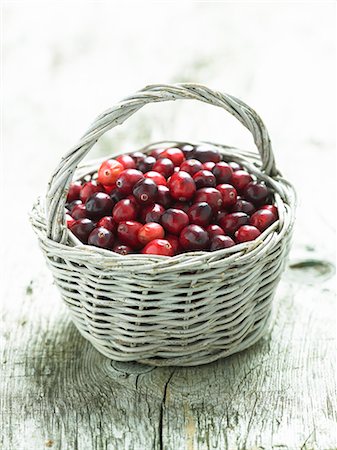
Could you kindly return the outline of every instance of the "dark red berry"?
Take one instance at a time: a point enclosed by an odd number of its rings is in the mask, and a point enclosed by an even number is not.
[[[93,180],[84,184],[81,189],[80,194],[80,198],[83,203],[85,203],[87,199],[97,192],[103,192],[104,188],[102,184],[98,183],[94,180]]]
[[[202,170],[202,163],[199,161],[195,159],[187,159],[189,160],[185,160],[180,166],[180,170],[188,173],[192,176],[201,170]]]
[[[167,158],[171,160],[173,162],[174,166],[179,167],[185,159],[185,157],[183,151],[177,148],[169,148],[165,150],[159,155],[159,159],[163,158]]]
[[[249,183],[253,180],[250,174],[244,170],[238,170],[233,172],[232,176],[232,180],[231,184],[235,187],[237,191],[242,192]]]
[[[113,202],[109,195],[105,193],[101,192],[97,192],[90,197],[86,202],[87,217],[88,217],[94,220],[100,219],[104,216],[112,214]]]
[[[210,245],[210,251],[215,251],[231,247],[235,245],[235,243],[231,237],[223,235],[217,235],[212,238]]]
[[[197,225],[192,224],[187,226],[181,231],[179,239],[180,244],[183,249],[189,251],[206,250],[209,245],[209,238],[208,234],[205,229]]]
[[[105,228],[113,233],[116,231],[116,227],[117,225],[114,221],[112,217],[113,216],[104,216],[106,217],[102,217],[98,222],[96,226]]]
[[[127,169],[122,172],[119,176],[116,181],[116,187],[118,191],[124,195],[132,194],[131,193],[133,189],[133,188],[136,183],[144,178],[144,176],[142,172],[138,170],[134,169]]]
[[[229,212],[225,210],[221,210],[219,211],[215,214],[215,218],[214,223],[215,221],[218,225],[224,216],[225,217],[228,213]]]
[[[113,159],[110,159],[103,162],[98,170],[98,180],[101,184],[106,185],[113,185],[116,181],[120,173],[125,170],[123,165],[119,162],[118,161]]]
[[[172,235],[173,234],[169,234],[165,236],[165,238],[171,245],[173,249],[174,254],[178,254],[180,250],[180,247],[179,240],[178,236]]]
[[[213,212],[217,212],[222,206],[222,196],[220,192],[216,189],[211,187],[205,187],[207,188],[202,188],[197,191],[194,197],[194,202],[196,203],[205,202],[209,204],[212,208]]]
[[[249,241],[251,241],[257,238],[261,233],[255,226],[247,225],[243,225],[237,230],[235,234],[235,238],[237,243],[241,243]]]
[[[70,184],[67,196],[67,203],[70,203],[80,198],[80,193],[82,186],[81,182],[80,181],[76,181],[71,183]]]
[[[221,193],[222,197],[222,204],[224,208],[229,208],[235,204],[237,200],[237,192],[235,188],[232,185],[228,184],[221,184],[216,187],[216,189]]]
[[[179,209],[171,209],[166,210],[163,214],[161,218],[161,223],[167,232],[173,234],[178,235],[184,227],[186,227],[189,223],[189,219],[187,213]]]
[[[150,152],[150,156],[152,156],[156,159],[158,159],[159,155],[166,149],[154,149]]]
[[[211,241],[216,236],[221,235],[225,235],[225,233],[222,228],[219,225],[213,224],[210,225],[205,228],[205,229],[207,232]]]
[[[100,228],[95,228],[90,234],[88,238],[88,244],[91,245],[103,248],[110,249],[111,249],[114,242],[114,234],[110,231],[103,227],[98,227]]]
[[[194,153],[194,158],[202,162],[203,163],[208,162],[212,162],[216,163],[220,162],[221,158],[221,155],[218,149],[210,147],[211,146],[205,145],[201,145],[196,148],[196,149]]]
[[[208,162],[206,162],[202,164],[202,168],[203,170],[207,170],[211,172],[212,172],[213,169],[215,165],[215,163],[210,161]]]
[[[68,214],[65,215],[66,220],[66,224],[67,228],[71,228],[71,226],[75,223],[75,219]]]
[[[88,242],[88,238],[95,226],[93,222],[90,219],[84,218],[77,220],[71,225],[70,229],[71,231],[81,242],[86,244]]]
[[[174,252],[170,242],[165,239],[154,239],[154,240],[150,242],[142,249],[142,253],[145,254],[150,254],[164,256],[174,256]]]
[[[74,206],[70,212],[70,215],[76,220],[87,217],[87,211],[86,206],[81,203]]]
[[[116,158],[117,161],[123,165],[124,169],[134,169],[136,168],[136,164],[133,158],[129,155],[121,155]]]
[[[255,212],[255,208],[253,204],[241,198],[237,200],[237,201],[233,206],[231,209],[232,212],[243,212],[249,215],[253,214]]]
[[[116,253],[118,253],[122,255],[126,255],[127,254],[132,253],[132,248],[123,244],[117,243],[113,248],[112,250]]]
[[[270,225],[276,221],[276,218],[274,214],[270,210],[266,209],[261,209],[257,211],[250,217],[249,224],[252,225],[262,232],[263,231],[267,229]]]
[[[179,209],[187,213],[189,208],[191,206],[189,202],[179,202],[179,201],[172,204],[171,208],[175,209]]]
[[[165,177],[166,178],[170,177],[173,174],[174,170],[174,165],[172,161],[170,159],[166,158],[162,158],[157,160],[153,167],[153,171],[155,171],[159,173]]]
[[[193,175],[193,179],[196,185],[197,190],[198,189],[206,187],[215,187],[216,185],[216,179],[213,173],[209,171],[205,170],[200,170],[200,171]]]
[[[269,194],[269,190],[266,185],[255,181],[251,181],[253,182],[248,183],[243,192],[244,197],[249,201],[253,203],[258,206],[264,204]]]
[[[242,170],[242,166],[239,163],[235,162],[232,161],[232,162],[227,163],[229,164],[233,171]]]
[[[129,220],[131,221],[126,221],[120,222],[117,228],[117,233],[119,241],[124,244],[134,249],[138,249],[142,246],[138,238],[138,234],[140,229],[142,228],[143,224],[139,223],[140,222]]]
[[[144,173],[145,173],[151,170],[156,162],[156,159],[152,156],[146,156],[146,158],[142,161],[139,162],[137,168]]]
[[[74,206],[81,204],[82,204],[82,201],[80,200],[76,200],[72,201],[72,202],[65,205],[67,210],[70,211],[74,208]]]
[[[137,167],[139,166],[137,165],[145,159],[147,155],[144,154],[144,153],[137,151],[135,152],[134,152],[130,155],[134,160],[136,164],[136,168]]]
[[[110,197],[114,203],[115,204],[119,201],[124,198],[124,194],[123,194],[116,188],[110,193]]]
[[[202,203],[196,203],[192,205],[189,209],[187,213],[189,218],[190,224],[195,224],[204,227],[208,226],[210,223],[213,215],[213,211],[211,207],[208,203],[204,202],[200,202]]]
[[[271,205],[267,204],[269,205],[264,205],[259,207],[260,211],[262,209],[266,209],[270,211],[274,214],[275,220],[279,219],[278,218],[278,209],[275,205]]]
[[[136,205],[129,199],[122,199],[115,205],[113,209],[112,216],[115,222],[117,222],[117,223],[126,221],[133,220],[137,217],[138,209]]]
[[[133,190],[133,194],[139,204],[145,205],[150,204],[155,202],[157,196],[158,188],[156,184],[153,180],[144,178],[144,179],[139,181],[134,187]]]
[[[158,186],[160,185],[167,186],[167,183],[165,177],[161,174],[155,171],[150,171],[146,173],[145,173],[144,177],[148,179],[149,179],[153,180],[156,184]]]
[[[160,204],[166,208],[166,209],[170,207],[172,203],[172,198],[170,194],[169,188],[167,186],[159,185],[158,188],[157,197],[156,202]]]
[[[232,167],[227,163],[225,162],[219,162],[213,167],[212,171],[216,178],[217,184],[225,184],[230,183],[232,177],[233,171]]]
[[[141,212],[141,218],[142,222],[146,223],[151,222],[155,222],[159,223],[161,219],[162,214],[165,212],[165,208],[161,205],[156,203],[155,204],[146,206]]]
[[[179,147],[183,152],[186,159],[192,159],[194,158],[194,154],[195,148],[193,145],[187,144],[182,144],[184,145],[180,145]]]
[[[168,183],[168,188],[169,186],[171,196],[175,199],[181,201],[185,201],[190,200],[193,196],[196,190],[196,186],[194,181],[190,174],[184,171],[180,171],[173,174],[170,179]]]
[[[240,226],[245,225],[247,224],[249,220],[249,216],[246,214],[242,212],[233,212],[235,213],[230,213],[225,215],[224,217],[219,220],[219,223],[221,227],[225,232],[225,233],[230,235],[234,235],[234,234]]]
[[[152,222],[151,222],[144,224],[140,229],[138,233],[138,239],[141,244],[145,245],[151,241],[155,239],[160,239],[164,238],[165,234],[164,228],[158,223]]]

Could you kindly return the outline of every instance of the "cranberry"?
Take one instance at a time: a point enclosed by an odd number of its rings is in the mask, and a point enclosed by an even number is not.
[[[104,191],[102,191],[110,195],[116,188],[116,184],[112,184],[114,185],[106,186],[108,185],[103,185]]]
[[[212,162],[216,163],[220,162],[221,158],[221,156],[219,150],[215,148],[213,148],[207,145],[201,145],[196,148],[194,155],[194,158],[202,162],[203,163],[208,162]]]
[[[212,172],[205,170],[200,170],[200,171],[196,173],[193,177],[193,179],[196,185],[196,188],[199,189],[205,187],[215,187],[216,185],[216,179]]]
[[[170,179],[168,183],[168,188],[169,186],[171,196],[175,199],[181,201],[185,201],[190,200],[193,196],[196,190],[196,186],[194,181],[190,174],[184,171],[180,171],[173,174]]]
[[[205,229],[197,225],[193,224],[187,226],[181,231],[179,239],[180,244],[182,248],[189,251],[200,250],[204,250],[208,248],[209,242],[209,238],[208,234]]]
[[[229,164],[225,162],[219,162],[213,167],[212,171],[216,178],[217,182],[217,184],[221,184],[228,183],[231,181],[233,170]]]
[[[139,203],[144,205],[153,203],[156,199],[158,188],[156,184],[153,180],[147,178],[147,179],[143,178],[145,179],[141,180],[137,183],[136,184],[133,189],[133,194]]]
[[[153,167],[153,170],[159,173],[165,177],[166,178],[170,177],[173,174],[174,170],[174,165],[172,161],[170,159],[166,158],[162,158],[157,160]]]
[[[86,205],[87,215],[88,217],[94,220],[100,219],[102,217],[108,215],[112,213],[113,206],[113,202],[109,195],[105,193],[101,192],[97,192],[90,197],[86,202],[85,207]]]
[[[93,222],[90,219],[84,218],[77,220],[71,225],[70,229],[73,234],[83,243],[87,243],[88,242],[88,238],[95,226]]]
[[[271,205],[267,204],[269,205],[264,205],[259,207],[260,211],[262,209],[264,209],[271,211],[274,215],[276,221],[278,218],[278,209],[275,205]]]
[[[225,233],[222,228],[218,225],[214,224],[212,224],[208,226],[207,225],[206,230],[209,236],[210,240],[211,240],[216,236],[220,235],[224,235]]]
[[[134,220],[137,216],[138,210],[137,206],[129,199],[122,199],[114,206],[112,214],[114,221],[118,223],[130,220]]]
[[[155,171],[150,171],[146,173],[145,173],[144,177],[148,179],[149,179],[153,180],[156,184],[158,186],[160,185],[167,186],[167,183],[165,177],[161,174]]]
[[[179,209],[187,213],[189,208],[190,208],[190,203],[186,202],[174,202],[176,203],[172,204],[171,208],[175,209]]]
[[[118,238],[120,242],[134,249],[137,249],[141,247],[141,244],[138,239],[138,234],[143,225],[136,221],[131,220],[129,221],[124,221],[119,223],[117,230]]]
[[[121,193],[118,189],[114,189],[110,194],[110,197],[114,203],[114,204],[118,202],[119,201],[124,198],[124,194]]]
[[[66,220],[66,224],[67,228],[71,228],[71,226],[75,223],[75,219],[68,214],[65,215]]]
[[[70,211],[74,208],[74,206],[81,204],[82,204],[82,201],[80,200],[75,200],[70,203],[65,205],[67,210]]]
[[[249,217],[248,215],[242,212],[235,212],[233,213],[227,214],[222,218],[219,221],[220,226],[224,230],[226,234],[233,235],[237,230],[240,226],[245,225],[248,223]]]
[[[161,205],[156,203],[155,204],[147,206],[142,210],[141,214],[141,218],[144,223],[152,222],[156,222],[159,223],[161,219],[162,214],[165,212],[165,208]]]
[[[144,154],[144,153],[137,151],[129,155],[132,157],[136,164],[136,168],[137,167],[139,166],[137,165],[145,159],[147,155]]]
[[[182,144],[184,145],[180,145],[179,147],[183,152],[186,159],[193,159],[194,157],[195,148],[193,145],[187,144]]]
[[[98,181],[104,185],[111,185],[115,183],[120,173],[124,170],[124,166],[119,162],[118,161],[113,159],[109,159],[109,160],[104,161],[101,165],[98,171]]]
[[[211,207],[208,203],[204,202],[200,202],[202,203],[196,203],[192,205],[189,209],[187,213],[189,218],[190,223],[198,225],[202,227],[206,227],[211,221],[213,215],[213,211]]]
[[[225,210],[222,210],[218,211],[215,215],[215,220],[214,220],[218,225],[224,216],[225,217],[228,213],[229,212]]]
[[[144,173],[145,173],[151,170],[156,162],[156,159],[152,156],[146,156],[146,158],[142,161],[139,162],[137,168]]]
[[[167,186],[159,185],[158,187],[157,200],[156,198],[157,203],[161,204],[162,205],[166,208],[170,207],[170,206],[172,203],[172,198],[170,194],[169,188]]]
[[[231,167],[233,171],[242,170],[242,166],[236,162],[230,162],[228,163],[230,167]]]
[[[243,212],[249,215],[253,214],[255,212],[255,208],[253,204],[247,201],[240,198],[241,199],[238,199],[231,209],[232,212]]]
[[[119,176],[116,181],[116,187],[118,191],[119,192],[125,195],[127,195],[131,193],[135,184],[139,181],[144,178],[144,176],[142,172],[138,170],[134,169],[127,169],[122,172]]]
[[[215,163],[210,161],[208,162],[206,162],[202,164],[202,168],[203,170],[207,170],[212,172],[213,169],[215,165]]]
[[[124,169],[134,169],[136,168],[136,164],[133,158],[129,155],[121,155],[116,158],[116,159],[119,163],[123,165]]]
[[[250,219],[249,224],[252,225],[260,230],[261,232],[268,228],[272,223],[276,221],[276,217],[275,216],[270,210],[266,209],[262,209],[257,211],[252,215]]]
[[[70,203],[80,198],[80,193],[82,186],[80,181],[76,181],[71,183],[70,184],[67,196],[67,203]]]
[[[174,254],[178,254],[180,250],[179,238],[176,236],[171,234],[167,234],[165,238],[171,245],[173,249]]]
[[[163,158],[167,158],[171,160],[173,162],[174,166],[179,167],[185,159],[185,157],[183,151],[178,148],[169,148],[165,150],[159,155],[159,159]]]
[[[195,159],[189,159],[185,161],[180,165],[180,170],[188,173],[192,176],[201,170],[202,170],[202,163],[199,161]]]
[[[250,174],[244,170],[238,170],[233,172],[232,179],[232,185],[239,191],[243,191],[248,184],[249,183],[253,180]]]
[[[211,241],[210,246],[210,251],[215,251],[231,247],[235,245],[235,243],[231,237],[223,235],[215,235]]]
[[[97,192],[102,192],[105,188],[101,185],[103,184],[99,184],[94,180],[93,180],[84,184],[80,192],[80,199],[81,199],[83,203],[85,203],[87,199]]]
[[[154,240],[150,242],[143,248],[142,253],[145,254],[150,254],[164,256],[174,256],[174,253],[173,248],[170,243],[170,242],[164,239],[154,239]]]
[[[215,212],[217,211],[221,208],[222,204],[222,196],[220,192],[216,189],[211,187],[205,187],[207,188],[202,188],[197,191],[194,197],[194,201],[195,203],[206,202],[212,207],[214,213]]]
[[[249,241],[251,241],[257,238],[261,233],[255,226],[247,225],[243,225],[236,231],[235,236],[236,242],[241,243]]]
[[[156,159],[158,159],[159,155],[166,149],[154,149],[150,152],[150,156],[152,156]]]
[[[114,242],[114,236],[112,232],[108,230],[103,227],[98,227],[100,228],[95,228],[90,234],[88,238],[88,244],[91,245],[103,248],[107,248],[111,249]]]
[[[248,183],[243,192],[243,194],[247,200],[255,204],[256,205],[262,205],[266,200],[269,194],[269,190],[266,185],[255,181]]]
[[[76,220],[87,217],[87,211],[86,206],[82,204],[77,204],[79,205],[75,205],[70,212],[70,215]]]
[[[232,206],[236,203],[237,199],[237,192],[235,188],[232,185],[228,184],[221,184],[216,187],[216,189],[221,193],[222,197],[222,204],[224,208],[228,208]]]
[[[138,239],[141,244],[145,245],[149,242],[154,240],[155,239],[160,239],[164,238],[165,234],[164,228],[158,223],[153,222],[149,222],[144,225],[140,229],[138,233]]]
[[[96,226],[98,227],[102,227],[112,232],[113,234],[116,230],[116,224],[111,216],[104,216],[106,217],[102,217],[98,222]]]
[[[161,218],[161,223],[167,232],[177,235],[181,232],[181,230],[189,224],[189,219],[187,213],[181,210],[177,209],[170,208],[164,212]]]
[[[122,255],[124,255],[128,254],[132,252],[132,248],[123,244],[117,243],[113,248],[112,250],[116,253],[118,253]]]

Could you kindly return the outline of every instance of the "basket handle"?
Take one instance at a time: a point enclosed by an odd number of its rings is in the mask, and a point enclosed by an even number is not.
[[[172,85],[150,85],[121,101],[117,105],[98,116],[86,133],[81,138],[78,144],[69,150],[64,156],[55,171],[48,185],[48,190],[46,199],[47,231],[48,237],[57,242],[65,242],[67,238],[67,230],[64,224],[64,207],[66,200],[66,195],[76,167],[102,135],[107,131],[122,123],[145,105],[151,103],[181,99],[193,99],[223,108],[230,113],[244,125],[252,134],[262,161],[262,169],[268,175],[273,176],[277,174],[273,152],[269,136],[265,126],[257,113],[242,101],[232,96],[215,91],[198,84],[185,83]]]

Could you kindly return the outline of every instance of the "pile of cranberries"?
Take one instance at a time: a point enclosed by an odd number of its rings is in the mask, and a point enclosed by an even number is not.
[[[272,194],[266,185],[259,181],[236,162],[222,162],[220,152],[214,147],[185,145],[178,148],[155,149],[148,155],[138,152],[103,161],[96,175],[89,181],[76,181],[71,183],[67,198],[67,225],[73,234],[83,243],[111,250],[120,254],[138,253],[170,256],[189,251],[215,251],[253,240],[279,218],[276,206],[272,204]]]

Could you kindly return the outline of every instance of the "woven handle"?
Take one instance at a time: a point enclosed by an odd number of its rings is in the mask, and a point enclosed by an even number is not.
[[[145,105],[150,103],[182,99],[193,99],[223,108],[239,120],[252,134],[257,148],[260,154],[262,162],[262,168],[268,175],[272,176],[277,174],[272,148],[268,133],[261,119],[256,112],[243,102],[235,97],[212,90],[203,85],[189,84],[165,85],[151,85],[123,100],[114,107],[106,111],[97,118],[81,139],[62,159],[55,171],[49,183],[46,201],[47,223],[47,231],[48,237],[57,242],[65,242],[67,235],[67,231],[64,225],[64,207],[69,184],[78,165],[101,136],[107,131],[122,123]]]

